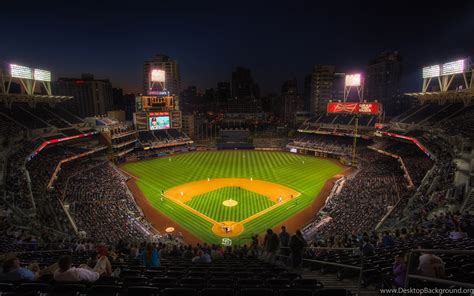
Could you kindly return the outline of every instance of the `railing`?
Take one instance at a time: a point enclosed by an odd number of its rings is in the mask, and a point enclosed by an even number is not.
[[[359,276],[357,288],[357,295],[361,294],[360,293],[361,285],[363,276],[364,262],[364,257],[362,253],[358,248],[341,248],[319,247],[307,247],[303,249],[310,250],[318,250],[341,251],[353,251],[360,252],[360,256],[361,260],[360,266],[351,265],[333,262],[314,259],[303,258],[302,261],[307,262],[320,264],[355,270],[359,270]],[[289,258],[290,256],[285,255],[281,254],[277,254],[278,257]],[[287,247],[282,247],[279,249],[290,249]]]
[[[454,254],[470,255],[474,255],[474,250],[455,250],[433,249],[411,249],[409,255],[407,265],[408,266],[405,279],[405,288],[409,288],[410,279],[413,280],[421,280],[429,282],[472,289],[474,289],[474,283],[468,282],[463,282],[441,278],[429,277],[410,273],[410,268],[412,265],[412,259],[414,258],[414,254],[421,253],[429,253],[433,254],[438,253],[456,255]],[[305,262],[314,263],[348,269],[359,270],[359,276],[357,290],[357,294],[359,294],[363,277],[364,267],[364,255],[360,252],[361,261],[359,266],[345,264],[314,259],[301,259]],[[358,248],[340,248],[318,247],[308,247],[304,249],[337,251],[339,250],[348,251],[360,251]],[[289,255],[277,254],[278,257],[289,258]],[[280,249],[290,249],[287,247],[283,247]]]
[[[408,288],[409,286],[410,279],[424,280],[429,282],[463,287],[467,288],[474,289],[474,284],[472,283],[449,280],[441,278],[430,277],[413,274],[410,273],[410,268],[407,268],[406,278],[405,283],[405,288]],[[455,255],[453,254],[470,255],[474,255],[474,250],[454,250],[432,249],[412,249],[409,255],[407,266],[411,268],[412,259],[414,254],[421,253],[427,253],[434,254],[438,253]]]

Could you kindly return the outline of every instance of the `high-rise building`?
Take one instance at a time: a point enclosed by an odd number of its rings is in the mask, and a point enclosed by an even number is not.
[[[133,117],[133,112],[135,112],[135,94],[123,94],[123,90],[120,88],[112,88],[113,104],[113,109],[116,110],[121,110],[125,112],[125,116],[127,120],[131,120]]]
[[[149,94],[150,90],[150,74],[153,69],[161,70],[165,71],[165,77],[164,88],[159,84],[155,84],[154,90],[161,91],[165,89],[172,95],[178,96],[180,91],[180,84],[181,80],[179,68],[177,61],[172,59],[168,56],[163,54],[157,54],[150,60],[144,62],[143,71],[143,94]]]
[[[107,111],[111,110],[113,106],[112,86],[109,80],[105,79],[101,80],[94,79],[93,74],[82,74],[81,78],[60,78],[56,81],[52,83],[52,89],[54,94],[61,95],[73,96],[74,98],[61,103],[62,106],[80,117],[88,117],[100,115],[105,115]]]
[[[283,106],[283,115],[286,122],[294,122],[296,113],[298,111],[302,111],[303,107],[303,100],[302,95],[298,94],[297,81],[295,77],[284,82],[281,89],[281,94]]]
[[[369,101],[379,100],[383,105],[390,105],[390,103],[396,96],[400,94],[400,84],[402,67],[401,66],[401,58],[398,52],[394,51],[395,52],[383,52],[375,58],[369,61],[369,62],[365,76],[365,83],[364,98]]]
[[[311,89],[312,75],[310,74],[304,77],[303,95],[304,107],[303,107],[305,111],[309,111],[310,110],[311,100]]]
[[[332,90],[331,99],[334,100],[343,100],[344,98],[345,77],[346,74],[344,73],[339,72],[335,72],[332,86]],[[358,97],[357,100],[351,100],[354,101],[358,101]],[[350,99],[347,100],[351,101]]]
[[[219,82],[218,81],[215,95],[217,100],[221,103],[223,103],[227,101],[231,96],[231,86],[229,82]]]
[[[281,91],[282,94],[294,94],[298,93],[297,88],[297,82],[296,78],[292,78],[287,80],[282,84]]]
[[[232,97],[242,100],[252,98],[260,98],[259,88],[258,84],[254,83],[251,73],[250,69],[245,68],[241,67],[237,67],[235,71],[232,74]]]
[[[311,77],[311,86],[310,107],[309,111],[318,114],[322,113],[326,110],[326,106],[328,102],[331,98],[333,93],[333,86],[335,71],[335,65],[315,65],[312,72]]]
[[[232,99],[228,103],[229,110],[233,110],[232,112],[244,113],[247,112],[261,112],[260,89],[258,84],[254,82],[250,70],[246,68],[241,67],[237,67],[235,71],[232,74],[231,91],[232,95]]]

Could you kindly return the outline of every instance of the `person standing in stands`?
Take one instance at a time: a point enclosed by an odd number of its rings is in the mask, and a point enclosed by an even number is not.
[[[438,278],[445,278],[445,269],[443,260],[439,257],[427,251],[421,254],[419,258],[419,263],[418,270],[422,276]],[[433,248],[430,243],[425,242],[421,244],[419,248],[424,249],[428,249],[428,250]]]
[[[286,231],[286,227],[284,226],[281,227],[281,231],[279,234],[280,245],[282,249],[281,251],[284,255],[288,255],[289,253],[288,246],[289,248],[290,237],[289,233]]]
[[[405,285],[405,279],[407,268],[407,267],[404,256],[398,255],[395,258],[395,260],[393,268],[393,274],[394,276],[393,283],[397,288],[400,287],[404,287]]]
[[[293,268],[297,268],[301,265],[303,252],[305,247],[307,247],[307,243],[302,234],[300,230],[298,229],[295,234],[291,238],[289,242],[289,244],[291,263]]]
[[[160,265],[160,258],[158,250],[156,249],[152,243],[147,243],[146,248],[142,253],[142,257],[143,265],[147,267],[147,268],[154,267],[159,267]]]
[[[276,259],[276,255],[279,248],[279,244],[280,244],[278,236],[276,233],[274,233],[272,229],[267,229],[267,233],[264,240],[264,252],[265,250],[264,259],[266,260],[270,263],[274,263]]]

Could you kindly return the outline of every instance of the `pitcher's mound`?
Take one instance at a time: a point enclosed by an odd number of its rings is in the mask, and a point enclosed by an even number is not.
[[[237,205],[238,203],[237,201],[231,199],[223,201],[223,205],[229,207],[233,207]]]

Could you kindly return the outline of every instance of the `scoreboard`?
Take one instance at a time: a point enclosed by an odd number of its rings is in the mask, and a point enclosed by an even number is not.
[[[169,129],[170,127],[170,117],[169,112],[165,111],[160,111],[162,112],[149,112],[148,115],[149,130],[156,130]]]
[[[134,113],[134,123],[138,131],[144,131],[148,130],[152,131],[155,130],[160,130],[174,128],[182,128],[182,118],[181,111],[155,111],[151,112],[138,112]]]

